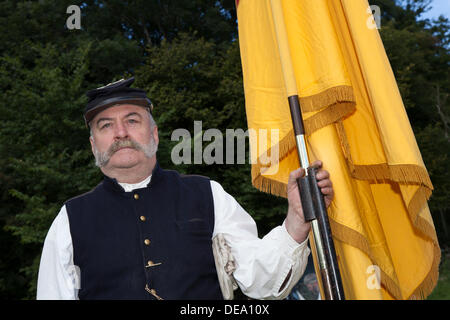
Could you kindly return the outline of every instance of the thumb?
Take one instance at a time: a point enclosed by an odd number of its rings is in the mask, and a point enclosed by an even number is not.
[[[291,172],[289,176],[288,185],[293,183],[296,184],[297,179],[303,177],[305,174],[305,169],[303,168],[299,168]]]

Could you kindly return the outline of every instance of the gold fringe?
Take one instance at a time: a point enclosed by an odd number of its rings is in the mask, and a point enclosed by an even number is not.
[[[433,186],[426,169],[417,165],[408,164],[396,165],[389,165],[385,163],[374,165],[354,165],[351,155],[350,149],[342,122],[337,122],[335,126],[340,140],[342,149],[352,176],[357,179],[364,180],[371,180],[379,182],[385,180],[390,180],[397,183],[412,184],[417,184],[419,187],[407,206],[407,211],[415,229],[425,237],[432,241],[434,248],[434,256],[432,265],[429,272],[422,282],[408,299],[413,299],[424,298],[430,294],[436,285],[439,274],[439,265],[441,254],[435,229],[424,219],[419,216],[420,212],[426,204],[432,193]],[[353,236],[353,240],[349,238],[349,244],[357,246],[361,241],[355,241]],[[387,289],[396,298],[398,297],[391,289]],[[361,250],[367,254],[369,254],[362,246]]]
[[[267,177],[262,176],[260,170],[262,168],[255,165],[252,165],[251,171],[252,179],[252,185],[259,190],[263,192],[271,194],[277,196],[287,198],[287,185],[281,182],[267,178]]]
[[[305,131],[307,135],[309,135],[314,132],[326,126],[338,121],[341,121],[355,111],[356,107],[354,103],[339,103],[330,106],[318,113],[304,120]],[[296,142],[293,129],[291,129],[288,133],[280,142],[270,149],[268,150],[268,154],[270,154],[272,148],[279,148],[279,161],[283,160],[296,146]],[[258,159],[258,163],[262,162]]]
[[[397,182],[403,183],[414,184],[412,183],[423,185],[432,190],[434,189],[430,178],[426,169],[423,167],[413,164],[402,164],[400,165],[390,165],[389,167],[391,179]]]
[[[380,164],[372,165],[356,165],[352,164],[353,172],[352,170],[351,175],[355,178],[361,180],[373,180],[377,182],[384,183],[385,181],[390,179],[389,165],[385,163]]]
[[[278,147],[279,149],[279,159],[280,163],[295,147],[296,149],[296,140],[295,138],[293,129],[291,129],[285,137],[277,144],[272,148],[274,148]],[[258,158],[258,163],[260,163],[259,159]]]
[[[433,185],[425,168],[412,164],[390,165],[384,163],[373,165],[355,165],[350,162],[349,167],[351,170],[352,177],[361,180],[371,180],[383,183],[384,181],[389,180],[400,183],[407,184],[423,185],[433,191]]]
[[[434,245],[434,257],[432,265],[429,272],[422,282],[411,295],[408,299],[411,300],[420,299],[424,299],[431,294],[437,283],[439,278],[439,266],[441,257],[441,253],[440,249],[438,245]]]
[[[353,88],[350,86],[343,85],[339,86],[333,87],[326,90],[317,94],[305,97],[299,97],[301,108],[303,112],[310,112],[319,110],[323,108],[337,103],[344,102],[355,102],[355,96],[354,98]]]
[[[342,120],[344,118],[348,116],[355,111],[355,103],[339,103],[330,106],[311,117],[304,120],[305,131],[308,136],[315,131],[326,126]],[[267,155],[271,154],[273,148],[279,148],[279,163],[291,152],[296,148],[296,142],[293,130],[290,130],[286,136],[282,138],[280,142],[268,150]],[[252,171],[259,172],[264,167],[270,166],[270,164],[264,164],[259,157],[256,163],[252,165]],[[261,181],[256,184],[262,186],[270,182]],[[251,177],[253,182],[256,178],[256,175]],[[271,189],[268,185],[265,189]],[[262,179],[267,179],[263,177]],[[259,188],[259,190],[264,191]]]
[[[431,190],[421,185],[418,189],[411,200],[408,206],[408,212],[415,229],[423,236],[430,239],[433,244],[434,257],[432,265],[429,272],[422,282],[408,299],[424,299],[432,292],[436,285],[439,277],[439,266],[441,257],[441,253],[435,228],[427,221],[418,215],[423,208],[431,195]]]
[[[343,103],[341,104],[337,104],[330,106],[322,111],[309,118],[304,120],[305,132],[309,134],[326,126],[342,119],[355,111],[355,103]],[[261,191],[279,196],[286,197],[286,185],[280,182],[261,176],[261,170],[265,167],[271,166],[269,164],[265,164],[258,158],[256,163],[252,165],[252,181],[254,186]],[[266,154],[271,154],[273,148],[279,147],[279,161],[281,162],[292,150],[296,148],[296,143],[293,131],[292,129],[278,144],[268,150]],[[282,184],[285,187],[281,187]]]
[[[429,229],[429,228],[421,224],[418,219],[419,217],[418,215],[422,209],[426,204],[432,193],[432,192],[428,187],[420,186],[412,198],[407,206],[407,210],[410,215],[411,220],[416,227],[424,231],[424,234],[429,234],[431,239],[431,233],[428,232],[435,229],[433,228]],[[436,240],[437,242],[437,237]]]
[[[326,126],[342,120],[347,117],[351,114],[356,110],[356,104],[352,102],[347,102],[343,103],[338,103],[331,105],[328,107],[310,117],[304,119],[304,123],[305,131],[306,135],[310,135],[314,132]]]
[[[341,121],[338,121],[335,125],[341,144],[342,149],[350,171],[353,178],[361,180],[371,180],[382,183],[388,180],[400,183],[423,185],[433,191],[433,186],[426,169],[418,165],[412,164],[388,165],[387,163],[383,163],[370,165],[355,165],[351,156],[350,147],[348,143],[344,127]]]
[[[372,254],[370,249],[370,245],[367,239],[362,235],[356,231],[329,218],[330,225],[332,232],[333,237],[345,243],[347,243],[357,248],[366,254],[373,263],[375,265],[380,265],[377,260]],[[380,267],[380,281],[382,286],[386,288],[396,299],[402,299],[401,291],[398,284],[398,280],[390,278]]]
[[[351,156],[350,147],[348,143],[342,121],[339,121],[335,123],[335,127],[340,141],[344,157],[346,158],[351,172],[355,171],[354,170],[352,157]]]

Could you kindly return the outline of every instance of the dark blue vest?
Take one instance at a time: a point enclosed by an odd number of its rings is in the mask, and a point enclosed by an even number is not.
[[[79,299],[156,299],[148,291],[152,289],[162,299],[223,299],[218,280],[212,250],[212,236],[214,225],[214,203],[209,179],[199,176],[183,176],[174,171],[164,170],[157,165],[153,171],[151,181],[147,187],[129,192],[125,192],[115,179],[105,177],[104,181],[91,191],[66,202],[74,251],[74,263],[81,269],[81,288],[79,292]]]

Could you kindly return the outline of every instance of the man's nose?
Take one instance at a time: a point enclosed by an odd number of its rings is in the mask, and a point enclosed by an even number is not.
[[[128,132],[126,127],[123,123],[119,122],[118,122],[115,127],[115,138],[119,140],[119,139],[123,139],[128,137]]]

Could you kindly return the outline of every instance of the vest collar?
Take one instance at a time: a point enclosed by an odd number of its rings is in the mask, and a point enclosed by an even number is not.
[[[124,189],[120,185],[115,178],[107,177],[109,176],[104,175],[104,178],[103,183],[106,188],[111,191],[119,193],[126,193]],[[155,166],[152,172],[152,176],[149,183],[148,183],[146,187],[149,188],[153,186],[157,183],[161,176],[161,172],[162,170],[160,166],[158,161],[156,161]]]

